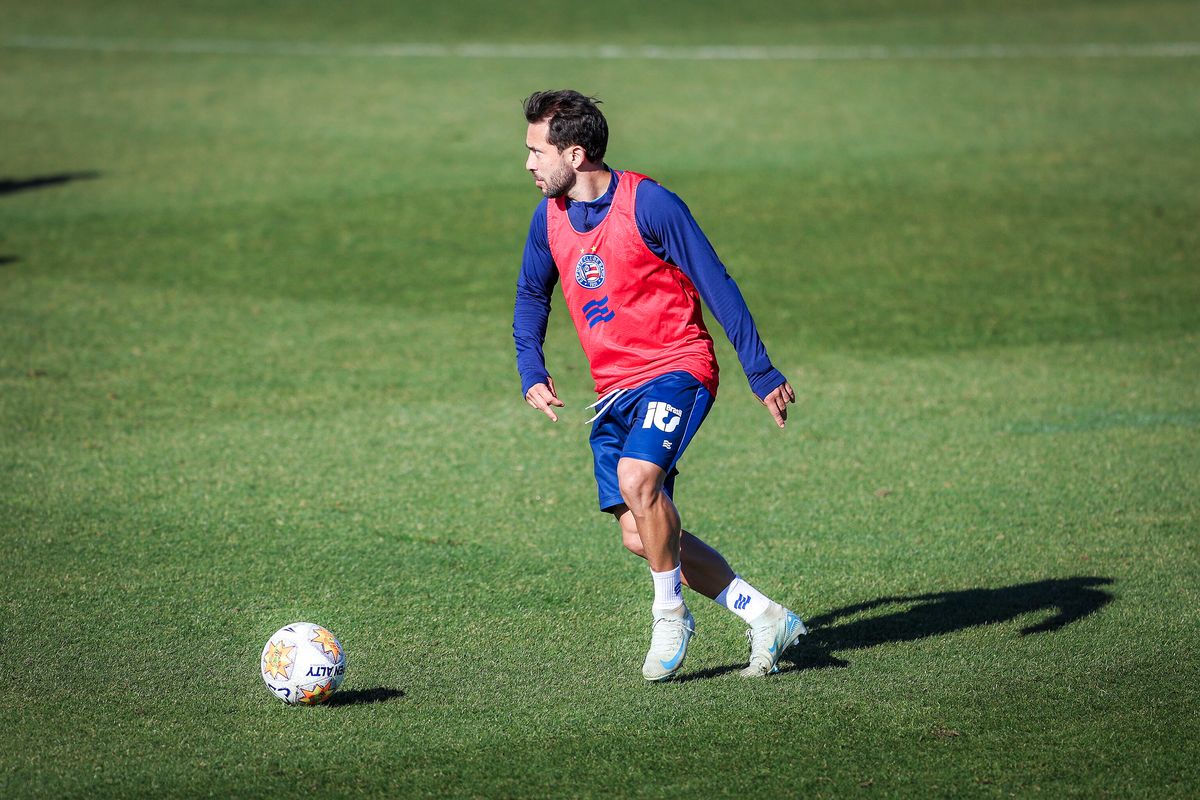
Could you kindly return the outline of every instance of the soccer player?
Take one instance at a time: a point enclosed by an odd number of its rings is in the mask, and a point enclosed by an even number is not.
[[[544,197],[533,213],[517,286],[513,328],[522,387],[527,403],[556,422],[562,403],[544,363],[543,347],[554,286],[558,281],[590,366],[598,397],[590,437],[601,510],[616,518],[625,547],[648,561],[654,588],[652,636],[642,673],[648,681],[666,680],[679,671],[696,626],[681,593],[682,583],[717,602],[749,623],[750,658],[742,676],[765,676],[777,670],[778,659],[806,630],[800,618],[734,573],[722,555],[683,528],[672,498],[677,462],[709,411],[718,387],[718,366],[699,303],[702,297],[732,342],[753,391],[782,429],[795,393],[783,375],[773,367],[740,292],[684,203],[674,194],[641,174],[610,169],[604,162],[609,129],[594,99],[571,90],[535,92],[525,100],[527,168]]]

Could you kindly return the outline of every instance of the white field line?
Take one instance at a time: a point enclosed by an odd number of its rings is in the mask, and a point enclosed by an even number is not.
[[[1181,58],[1200,57],[1200,42],[1056,44],[1000,44],[901,46],[765,46],[552,45],[480,43],[451,45],[424,43],[366,44],[330,44],[295,42],[204,39],[149,39],[37,36],[13,36],[0,38],[0,48],[17,49],[178,54],[361,58],[590,59],[635,59],[713,61],[816,61],[1036,59],[1119,58]]]

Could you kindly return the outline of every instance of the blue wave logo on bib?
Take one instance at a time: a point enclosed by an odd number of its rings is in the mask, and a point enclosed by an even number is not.
[[[595,289],[603,285],[605,278],[605,266],[603,260],[594,253],[584,253],[576,264],[575,275],[577,283],[585,289]]]

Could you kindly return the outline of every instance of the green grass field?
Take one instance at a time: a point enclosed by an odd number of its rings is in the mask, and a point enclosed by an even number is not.
[[[1200,791],[1196,614],[1200,599],[1200,13],[1196,3],[891,0],[772,5],[610,2],[594,20],[569,4],[207,3],[2,2],[0,40],[0,652],[6,665],[0,781],[3,797],[207,796],[752,797],[1189,797]],[[741,574],[813,621],[813,633],[768,681],[742,681],[743,624],[701,597],[689,596],[699,627],[681,681],[647,686],[639,672],[649,633],[650,579],[594,505],[584,406],[593,399],[579,346],[560,307],[546,349],[568,413],[554,426],[521,402],[510,333],[514,280],[536,192],[524,171],[523,96],[562,85],[601,95],[613,131],[608,162],[651,174],[684,197],[741,285],[774,359],[801,394],[786,431],[775,430],[720,336],[722,397],[683,462],[678,498],[686,525],[722,549]],[[274,629],[302,618],[331,627],[349,651],[348,680],[332,706],[295,709],[273,700],[258,675],[258,651]],[[648,59],[642,47],[815,46],[821,58]],[[383,55],[357,45],[440,44],[449,56]],[[453,56],[463,43],[515,47],[509,55]],[[1192,55],[1147,55],[1140,46],[1191,42]],[[523,48],[581,45],[581,59]],[[630,48],[631,58],[597,58],[603,45]],[[951,53],[989,44],[993,57]],[[1106,45],[1099,58],[1070,47]]]

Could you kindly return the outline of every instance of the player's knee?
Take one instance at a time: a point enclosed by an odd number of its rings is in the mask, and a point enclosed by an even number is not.
[[[618,482],[620,492],[625,502],[636,515],[640,515],[657,502],[661,493],[663,471],[655,465],[645,462],[623,459],[618,465]]]

